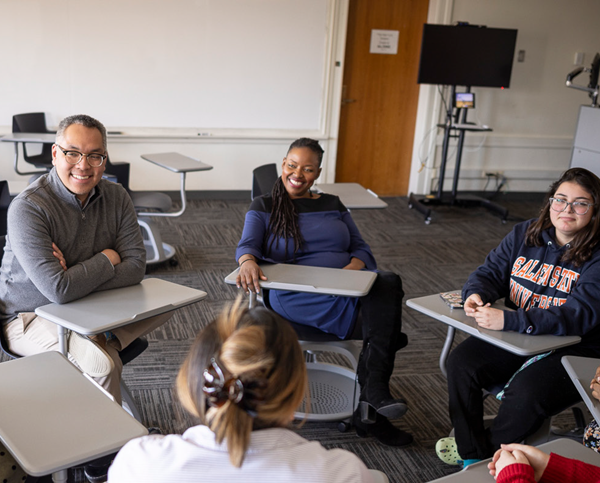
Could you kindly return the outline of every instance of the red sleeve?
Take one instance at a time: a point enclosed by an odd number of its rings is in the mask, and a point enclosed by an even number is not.
[[[496,483],[535,483],[533,468],[529,464],[515,463],[504,467],[496,478]]]
[[[540,483],[600,483],[600,467],[591,465],[580,461],[563,457],[552,452],[548,464],[540,480]]]

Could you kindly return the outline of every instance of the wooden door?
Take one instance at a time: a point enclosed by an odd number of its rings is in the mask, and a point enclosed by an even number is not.
[[[336,182],[357,182],[381,195],[394,196],[407,195],[419,90],[417,79],[422,30],[427,18],[429,0],[350,0],[341,113],[336,168]],[[371,29],[399,30],[398,54],[376,54],[370,52]]]

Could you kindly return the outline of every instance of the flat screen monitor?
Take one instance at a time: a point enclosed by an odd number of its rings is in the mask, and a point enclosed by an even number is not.
[[[418,79],[418,83],[443,85],[508,88],[510,83],[517,33],[516,29],[504,29],[467,25],[450,26],[446,25],[424,24]]]

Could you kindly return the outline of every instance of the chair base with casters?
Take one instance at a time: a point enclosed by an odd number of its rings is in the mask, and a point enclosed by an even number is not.
[[[160,232],[156,224],[145,217],[139,216],[138,219],[138,223],[142,231],[143,240],[146,251],[146,264],[151,265],[161,263],[168,261],[174,266],[178,264],[177,260],[173,258],[176,254],[176,250],[173,246],[163,242]]]
[[[176,266],[178,262],[173,258],[176,252],[173,246],[163,242],[158,226],[150,220],[149,216],[154,216],[146,210],[154,210],[163,214],[169,212],[172,204],[171,198],[167,194],[156,192],[129,192],[135,208],[138,213],[138,222],[142,231],[143,238],[147,256],[146,261],[147,265],[157,264],[170,261],[171,265]]]
[[[360,390],[357,380],[356,373],[362,345],[362,332],[359,318],[349,339],[341,340],[336,336],[322,331],[316,328],[294,323],[288,321],[297,334],[301,348],[305,354],[308,377],[309,395],[309,401],[304,400],[299,409],[295,414],[295,418],[311,421],[341,421],[337,428],[342,432],[347,431],[351,425],[350,421],[359,401]],[[346,367],[341,365],[317,361],[317,354],[326,352],[340,354],[348,360],[350,367]],[[268,302],[268,290],[263,290],[263,296],[260,300],[265,307],[270,308]],[[256,294],[250,293],[250,308],[256,304]]]
[[[358,404],[360,390],[356,378],[356,372],[361,348],[352,340],[343,341],[336,337],[327,343],[312,340],[305,329],[313,329],[291,323],[293,328],[302,327],[297,331],[300,344],[307,358],[306,366],[308,375],[309,395],[309,401],[304,401],[294,416],[298,419],[306,419],[310,421],[343,421],[338,428],[342,431],[346,431],[350,425],[343,420],[350,420]],[[326,352],[341,354],[350,362],[350,368],[336,364],[321,362],[317,362],[317,354]]]

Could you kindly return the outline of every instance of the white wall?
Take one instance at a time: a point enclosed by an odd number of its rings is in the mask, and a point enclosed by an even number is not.
[[[477,108],[469,114],[469,120],[488,125],[494,130],[486,135],[468,133],[462,160],[460,189],[483,189],[485,182],[482,171],[503,172],[508,181],[507,188],[511,191],[545,191],[552,180],[569,166],[572,144],[579,106],[589,103],[588,94],[565,87],[566,75],[575,68],[574,57],[576,52],[585,52],[584,66],[589,67],[594,54],[600,50],[600,2],[593,0],[431,0],[429,23],[452,23],[460,21],[500,28],[518,28],[516,51],[525,50],[525,62],[514,62],[510,89],[473,88],[477,99]],[[437,129],[430,131],[441,115],[442,106],[434,86],[421,86],[419,112],[409,191],[424,193],[437,186],[437,169],[440,163],[442,132],[436,136]],[[455,151],[451,148],[445,190],[450,190]],[[579,84],[588,85],[588,74],[582,74],[574,80]]]
[[[44,111],[52,128],[66,115],[83,112],[98,118],[112,131],[122,131],[125,135],[108,137],[111,160],[132,162],[132,188],[137,189],[179,189],[179,177],[144,162],[139,155],[147,153],[177,151],[215,166],[212,171],[187,175],[189,190],[249,190],[252,168],[268,162],[280,162],[291,141],[303,135],[320,139],[326,150],[323,179],[328,180],[335,172],[335,143],[328,140],[336,135],[344,46],[347,0],[178,0],[172,3],[161,0],[2,0],[3,27],[0,31],[0,42],[7,47],[3,56],[4,73],[0,80],[0,134],[9,133],[12,113]],[[0,179],[7,179],[13,192],[23,189],[28,179],[13,172],[13,144],[0,143]]]

